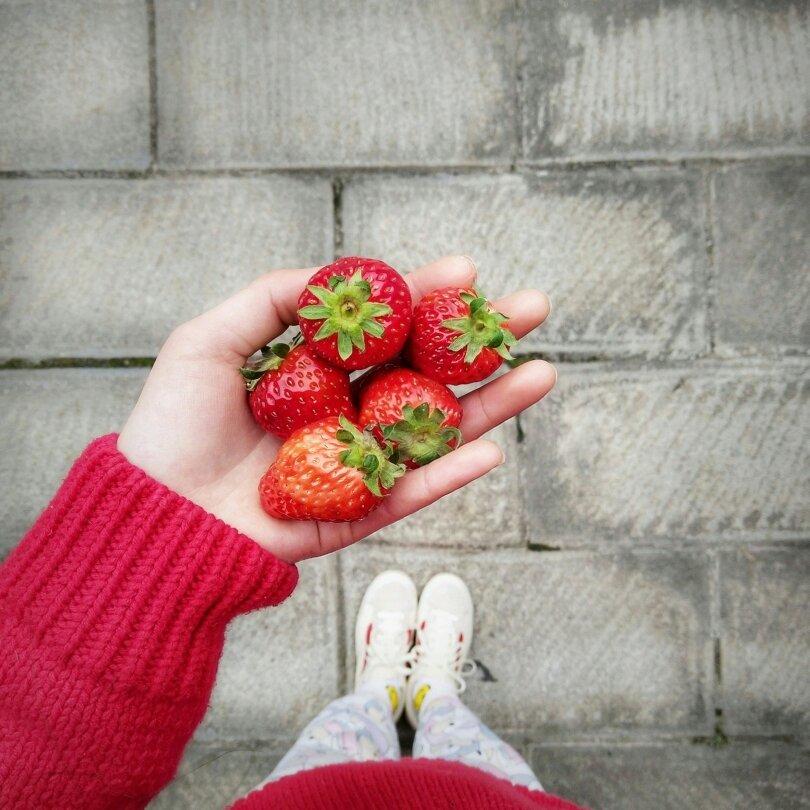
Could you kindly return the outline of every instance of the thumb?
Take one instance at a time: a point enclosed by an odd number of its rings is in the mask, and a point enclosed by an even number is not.
[[[195,346],[210,356],[240,363],[260,348],[281,334],[290,325],[295,323],[298,297],[316,268],[273,271],[257,279],[248,286],[212,309],[196,317],[181,327],[185,337],[194,341]]]

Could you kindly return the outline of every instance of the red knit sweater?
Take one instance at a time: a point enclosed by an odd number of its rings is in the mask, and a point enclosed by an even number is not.
[[[74,466],[56,496],[0,570],[0,808],[141,808],[173,777],[184,748],[207,708],[228,621],[240,613],[279,603],[291,593],[298,579],[295,567],[279,561],[243,535],[132,466],[117,450],[115,435],[94,441]],[[571,804],[542,793],[530,793],[472,768],[435,759],[323,767],[287,777],[237,802],[238,808],[408,808],[574,808]]]

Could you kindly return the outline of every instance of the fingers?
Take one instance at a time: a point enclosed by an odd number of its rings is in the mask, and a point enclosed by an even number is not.
[[[455,255],[445,257],[422,267],[406,275],[405,279],[409,286],[415,304],[425,295],[433,290],[449,286],[467,287],[474,283],[476,276],[476,269],[473,261],[469,257]]]
[[[473,440],[540,400],[553,388],[557,378],[556,370],[551,364],[541,360],[534,360],[525,363],[461,398],[463,417],[461,425],[462,434],[466,440]]]
[[[478,440],[467,444],[422,468],[411,471],[397,483],[393,491],[374,512],[366,518],[352,525],[354,540],[358,540],[379,529],[421,509],[442,497],[464,486],[502,464],[504,460],[503,453],[496,444],[487,440]]]
[[[245,288],[214,308],[183,325],[181,330],[194,344],[196,350],[233,360],[242,361],[283,332],[287,326],[296,322],[297,303],[301,292],[317,268],[279,270],[262,276]],[[460,256],[450,256],[427,265],[407,275],[406,279],[415,301],[432,289],[452,285],[465,286],[474,282],[475,268],[470,259]]]
[[[247,287],[214,308],[183,325],[181,330],[198,351],[232,360],[241,361],[282,333],[288,325],[295,323],[298,297],[316,268],[279,270],[260,277]],[[465,256],[447,256],[418,269],[405,276],[415,302],[431,290],[446,286],[470,286],[475,282],[476,270],[473,261]],[[548,297],[538,291],[530,290],[513,294],[495,302],[496,307],[510,318],[510,327],[517,337],[521,337],[541,323],[549,313]]]
[[[517,338],[521,338],[544,322],[550,311],[550,302],[548,296],[539,290],[529,289],[513,293],[492,303],[495,309],[509,317],[508,327]]]
[[[466,256],[454,255],[437,260],[405,276],[415,302],[432,290],[447,286],[470,286],[475,283],[477,271],[473,260]],[[549,315],[551,307],[549,297],[540,290],[528,289],[511,294],[492,303],[495,308],[509,317],[509,327],[517,338],[521,338],[543,323]]]

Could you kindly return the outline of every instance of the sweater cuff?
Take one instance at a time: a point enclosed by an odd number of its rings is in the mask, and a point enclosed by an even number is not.
[[[238,614],[283,601],[297,584],[297,568],[272,556],[247,537],[131,464],[117,449],[115,434],[94,440],[76,462],[51,503],[0,570],[0,610],[5,619],[28,626],[38,646],[70,665],[150,691],[193,690],[213,678],[211,645],[221,647],[226,623]]]

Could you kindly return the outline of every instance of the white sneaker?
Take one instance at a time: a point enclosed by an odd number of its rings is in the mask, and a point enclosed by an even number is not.
[[[414,633],[417,609],[417,590],[412,580],[402,571],[388,570],[377,576],[366,590],[357,617],[355,629],[355,645],[356,663],[355,690],[369,683],[380,684],[387,692],[395,722],[401,716],[404,706],[405,685]]]
[[[467,659],[472,640],[474,609],[471,595],[465,583],[457,575],[442,573],[433,577],[424,588],[420,597],[417,610],[415,647],[412,654],[413,662],[406,690],[406,712],[411,725],[416,728],[418,720],[418,713],[430,692],[432,697],[447,693],[460,694],[466,687],[464,676],[475,670],[475,664]]]

